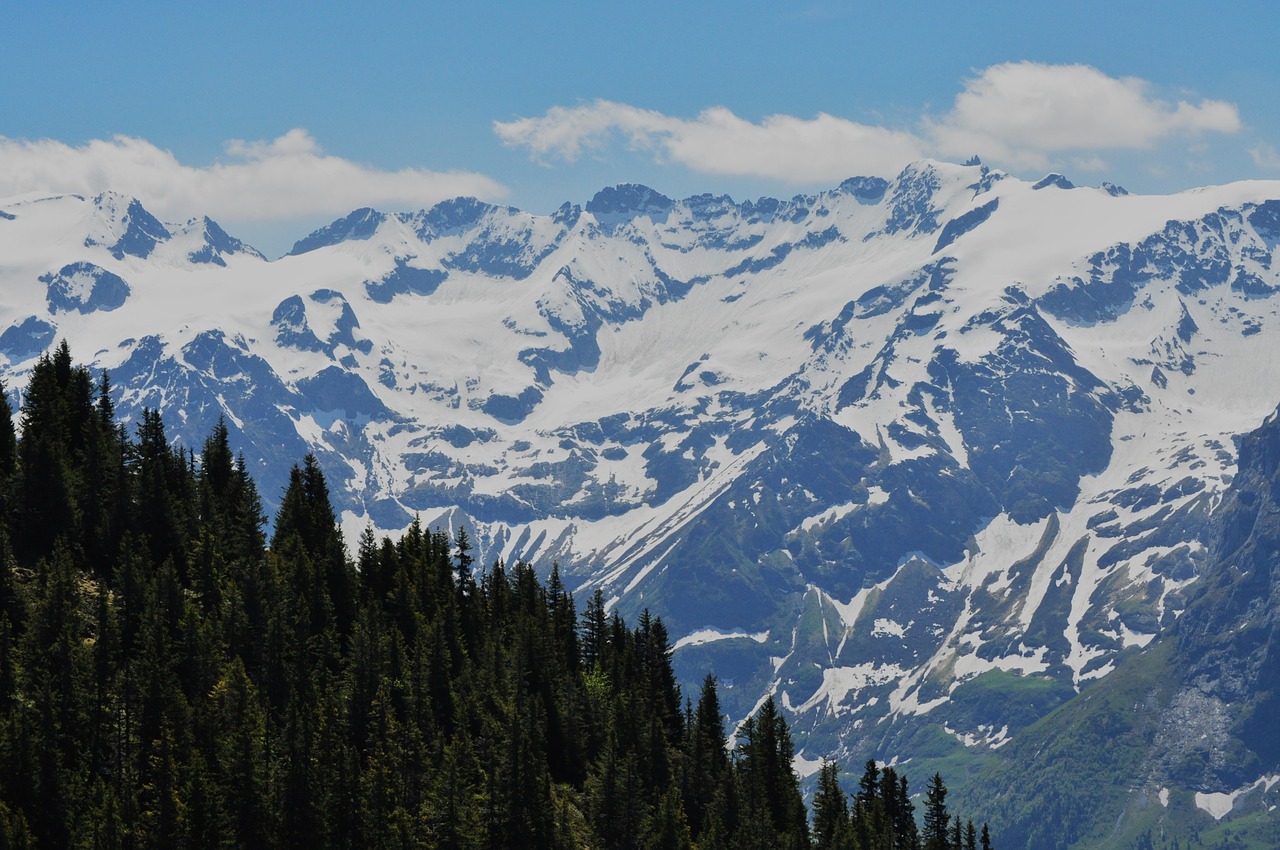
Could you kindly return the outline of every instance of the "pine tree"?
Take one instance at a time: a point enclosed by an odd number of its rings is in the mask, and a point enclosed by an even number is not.
[[[807,818],[797,778],[792,767],[794,752],[788,728],[771,695],[766,698],[757,713],[740,727],[736,770],[743,796],[742,826],[739,834],[744,840],[748,838],[741,830],[752,834],[762,825],[766,825],[776,845],[783,848],[799,848],[808,845],[808,829]]]
[[[30,565],[50,554],[57,538],[73,541],[81,540],[81,483],[85,424],[92,418],[88,375],[85,370],[73,368],[65,340],[52,356],[41,355],[33,369],[24,398],[21,419],[22,437],[17,446],[18,462],[15,527],[15,546],[22,561]]]
[[[115,422],[109,378],[103,373],[94,399],[87,371],[72,364],[66,344],[38,363],[23,410],[24,431],[13,445],[5,437],[5,394],[0,386],[0,788],[0,848],[9,847],[378,847],[664,848],[801,850],[810,846],[789,728],[772,697],[740,726],[736,751],[729,754],[715,678],[706,676],[696,705],[680,698],[665,624],[646,610],[632,629],[595,588],[580,619],[556,565],[544,585],[529,564],[496,562],[489,572],[474,573],[467,533],[425,532],[416,520],[397,540],[361,535],[358,574],[346,553],[320,466],[312,455],[293,468],[269,548],[257,490],[219,421],[197,457],[170,444],[158,413],[145,410],[133,434]],[[869,761],[850,811],[832,762],[819,771],[813,830],[817,847],[849,850],[920,850],[906,775]],[[974,827],[948,815],[941,777],[935,775],[925,810],[926,834],[967,850],[979,843]],[[979,845],[991,850],[984,824]]]
[[[907,775],[903,774],[898,776],[897,782],[896,801],[893,811],[893,828],[896,850],[919,850],[921,843],[914,813],[915,807],[909,795]]]
[[[265,808],[268,766],[266,718],[259,703],[259,696],[240,659],[234,657],[225,665],[222,677],[209,694],[209,711],[213,737],[215,774],[222,792],[225,823],[223,830],[235,847],[266,847],[273,833],[270,816]]]
[[[818,850],[844,850],[851,839],[848,805],[845,793],[839,783],[839,768],[835,763],[824,760],[818,773],[818,783],[813,802],[813,833],[814,847]]]
[[[948,827],[950,818],[945,801],[947,790],[940,774],[935,773],[927,788],[922,831],[923,850],[948,850]]]
[[[641,845],[646,850],[693,850],[693,845],[680,796],[676,788],[668,788],[646,820],[643,830]]]
[[[345,547],[330,500],[327,484],[316,457],[308,453],[302,467],[294,466],[277,517],[271,548],[295,563],[295,591],[307,599],[312,608],[311,627],[313,635],[322,632],[327,625],[321,612],[332,610],[334,631],[343,638],[349,635],[354,621],[357,602],[357,581],[354,565],[348,560]]]
[[[0,380],[0,522],[6,530],[14,507],[14,497],[13,490],[17,468],[18,453],[16,432],[13,421],[13,410],[4,383]]]
[[[869,759],[864,766],[864,770],[859,782],[859,788],[854,797],[851,813],[852,829],[857,846],[866,850],[879,846],[886,831],[883,806],[880,796],[880,769],[874,759]]]
[[[685,807],[694,838],[701,842],[710,820],[715,817],[723,828],[724,812],[716,812],[716,804],[724,795],[724,787],[729,777],[730,765],[726,749],[723,716],[718,697],[716,679],[708,673],[704,680],[691,727],[688,734],[685,791]]]

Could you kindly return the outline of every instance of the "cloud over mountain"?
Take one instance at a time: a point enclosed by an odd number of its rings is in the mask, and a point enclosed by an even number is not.
[[[1009,168],[1046,168],[1060,155],[1073,155],[1073,162],[1100,166],[1099,152],[1150,148],[1170,138],[1211,133],[1236,134],[1243,126],[1235,105],[1217,100],[1166,102],[1153,95],[1151,83],[1137,78],[1115,78],[1089,66],[1017,62],[990,66],[965,83],[949,111],[939,117],[924,114],[916,127],[900,129],[866,124],[823,113],[809,119],[788,115],[771,115],[756,124],[719,105],[702,111],[694,120],[606,100],[549,109],[544,115],[494,123],[495,134],[508,146],[527,148],[533,158],[575,160],[586,151],[601,151],[621,138],[632,150],[650,151],[659,160],[679,163],[699,172],[769,178],[791,183],[837,180],[852,174],[893,175],[907,162],[927,154],[947,157],[976,155]]]
[[[808,120],[787,115],[769,116],[757,124],[744,119],[723,106],[706,109],[690,121],[612,101],[599,100],[573,107],[552,107],[544,116],[494,123],[494,130],[506,145],[527,147],[535,158],[543,159],[555,156],[572,162],[586,150],[599,150],[621,136],[632,149],[653,151],[660,160],[677,162],[699,172],[759,176],[791,182],[821,181],[854,173],[893,174],[906,162],[921,155],[925,149],[913,134],[853,122],[824,113]]]
[[[0,196],[53,191],[91,195],[108,189],[135,195],[162,216],[184,218],[199,212],[234,221],[270,221],[320,213],[337,214],[362,206],[419,208],[460,194],[492,199],[506,194],[503,186],[487,176],[469,172],[440,172],[417,168],[384,170],[326,153],[305,129],[296,128],[270,141],[231,140],[225,144],[226,158],[201,167],[181,162],[174,154],[142,138],[118,135],[108,140],[96,139],[75,147],[56,140],[25,140],[0,137]]]
[[[1030,62],[993,65],[966,83],[951,111],[938,120],[926,118],[922,126],[934,149],[941,154],[962,155],[976,152],[992,160],[1015,167],[1045,168],[1051,155],[1062,152],[1090,152],[1149,148],[1171,136],[1213,132],[1231,134],[1242,129],[1236,106],[1222,101],[1202,100],[1198,103],[1179,101],[1175,106],[1151,96],[1151,84],[1137,78],[1114,78],[1086,65],[1047,65]]]

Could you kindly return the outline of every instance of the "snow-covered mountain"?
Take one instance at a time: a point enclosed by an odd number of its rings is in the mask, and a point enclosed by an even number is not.
[[[713,668],[722,678],[724,704],[741,717],[770,691],[794,714],[803,773],[823,754],[887,759],[997,748],[1175,622],[1205,567],[1210,514],[1235,472],[1237,437],[1256,428],[1280,401],[1280,182],[1241,183],[1152,198],[1072,185],[1058,174],[1030,184],[980,166],[919,162],[891,181],[857,177],[819,195],[741,203],[707,194],[677,201],[642,186],[620,185],[544,217],[462,198],[406,215],[361,209],[298,242],[289,255],[270,262],[207,219],[166,225],[129,197],[22,197],[0,201],[0,373],[19,391],[37,355],[66,337],[75,356],[109,371],[122,415],[159,407],[173,436],[196,446],[222,416],[272,505],[292,463],[315,451],[334,489],[350,542],[367,526],[398,530],[410,521],[467,526],[486,558],[555,562],[583,594],[599,588],[628,615],[647,606],[664,617],[677,644],[676,665],[691,681]]]
[[[1280,745],[1273,729],[1280,712],[1280,475],[1280,416],[1278,412],[1239,442],[1237,472],[1214,511],[1206,547],[1205,572],[1188,592],[1185,612],[1141,651],[1124,654],[1115,670],[1018,735],[1005,747],[969,758],[965,803],[996,825],[999,846],[1056,850],[1077,847],[1098,850],[1180,847],[1275,847],[1280,824],[1274,815],[1280,800]]]

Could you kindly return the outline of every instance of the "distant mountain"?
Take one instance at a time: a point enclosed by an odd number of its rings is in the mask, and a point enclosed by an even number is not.
[[[1145,649],[1126,658],[1109,674],[992,756],[969,790],[969,797],[996,818],[998,843],[1006,847],[1062,848],[1073,846],[1104,848],[1187,846],[1193,836],[1201,846],[1276,846],[1280,839],[1280,822],[1273,815],[1280,798],[1280,743],[1273,728],[1280,713],[1280,417],[1277,413],[1239,444],[1239,471],[1215,511],[1208,540],[1205,574],[1190,589],[1188,607],[1175,622]]]
[[[676,668],[688,683],[715,669],[725,709],[741,719],[771,692],[791,715],[804,775],[829,754],[857,769],[867,757],[982,762],[1031,740],[1037,723],[1149,644],[1196,613],[1189,601],[1215,583],[1223,532],[1211,518],[1236,474],[1238,445],[1279,403],[1280,182],[1251,182],[1154,197],[1076,186],[1059,174],[1031,184],[981,166],[919,161],[890,181],[857,177],[819,194],[741,202],[705,194],[676,201],[644,186],[618,185],[546,217],[462,198],[409,214],[359,210],[297,242],[291,254],[272,263],[207,220],[162,224],[131,198],[29,197],[0,201],[0,374],[20,391],[36,357],[65,336],[78,356],[109,370],[122,416],[159,407],[172,434],[194,447],[221,416],[273,509],[290,463],[312,450],[323,464],[350,543],[369,523],[391,532],[411,521],[469,529],[483,561],[526,559],[587,594],[597,587],[631,620],[644,607],[662,615],[677,645]],[[1226,702],[1240,707],[1269,687],[1262,679]],[[1226,792],[1258,777],[1211,774]],[[1258,749],[1259,771],[1280,767]]]

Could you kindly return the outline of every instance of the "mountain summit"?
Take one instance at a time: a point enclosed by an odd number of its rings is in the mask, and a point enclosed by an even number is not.
[[[545,217],[463,198],[407,214],[359,210],[299,241],[290,255],[270,263],[208,220],[162,224],[132,199],[60,197],[0,200],[0,275],[8,297],[0,308],[0,362],[7,385],[21,389],[37,355],[62,338],[110,374],[122,416],[157,408],[176,437],[194,446],[222,417],[272,507],[286,482],[270,476],[311,451],[325,468],[350,543],[367,524],[398,531],[419,514],[426,525],[466,526],[484,560],[559,562],[566,583],[584,593],[599,588],[628,618],[647,607],[662,615],[676,641],[676,666],[688,682],[716,669],[726,710],[742,718],[769,693],[793,716],[802,772],[814,773],[823,754],[851,760],[992,752],[1177,623],[1230,530],[1209,521],[1236,473],[1238,438],[1258,427],[1279,402],[1280,183],[1249,182],[1153,198],[1074,185],[1058,174],[1030,184],[981,166],[922,161],[889,181],[857,177],[826,193],[741,202],[705,194],[675,201],[643,186],[621,185]]]

